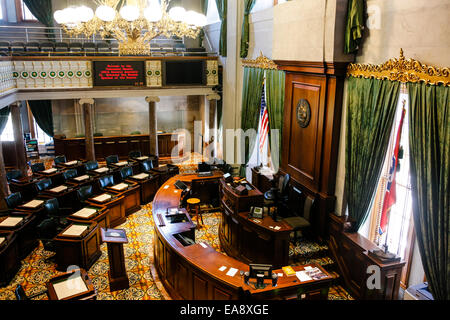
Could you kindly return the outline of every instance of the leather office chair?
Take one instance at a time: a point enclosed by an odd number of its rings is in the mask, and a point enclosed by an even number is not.
[[[140,163],[141,171],[145,172],[149,172],[152,168],[153,170],[153,162],[150,160],[146,160]]]
[[[120,176],[122,181],[123,181],[127,178],[133,175],[133,171],[131,167],[125,167],[127,168],[122,168],[120,171]]]
[[[53,52],[54,50],[54,44],[50,42],[44,42],[46,43],[41,43],[40,46],[41,52],[46,53]]]
[[[15,291],[15,295],[17,300],[30,300],[34,298],[47,293],[47,290],[45,290],[29,296],[27,296],[22,286],[20,284],[16,287]]]
[[[45,178],[47,179],[43,179],[35,183],[35,187],[37,192],[40,193],[48,189],[52,186],[52,182],[51,179]]]
[[[38,172],[43,171],[45,170],[45,166],[44,163],[40,162],[36,163],[35,163],[31,165],[31,169],[33,173],[37,173]]]
[[[54,239],[59,232],[58,223],[57,219],[50,217],[48,217],[41,222],[37,227],[37,238],[43,243],[44,250],[52,252],[56,252],[56,247]]]
[[[20,192],[16,192],[11,194],[5,198],[5,201],[9,209],[13,209],[17,207],[23,203],[23,199],[21,194]]]
[[[87,185],[79,188],[76,193],[78,208],[79,209],[83,208],[86,204],[86,201],[94,195],[92,185]]]
[[[18,179],[23,177],[22,172],[19,170],[14,170],[16,169],[12,170],[11,170],[6,173],[6,177],[8,182],[13,180],[14,179]]]
[[[287,223],[293,228],[293,239],[295,242],[298,238],[298,232],[308,231],[311,226],[311,218],[315,211],[315,198],[308,195],[306,197],[302,192],[301,194],[302,201],[301,199],[300,204],[300,208],[296,210],[294,208],[294,216],[282,219]]]
[[[112,164],[117,163],[119,162],[119,158],[118,155],[111,155],[105,158],[106,162],[106,163],[108,166]]]
[[[288,187],[291,175],[287,174],[279,178],[278,183],[278,188],[273,187],[268,191],[264,193],[264,206],[270,209],[272,207],[276,207],[276,215],[275,217],[280,215],[281,211],[287,207],[288,195]]]
[[[47,218],[54,219],[55,222],[56,220],[58,232],[62,231],[63,229],[69,225],[69,223],[66,218],[68,216],[72,213],[73,209],[71,208],[66,208],[60,207],[58,200],[55,198],[53,198],[46,201],[45,200],[44,206]]]
[[[76,169],[70,169],[63,172],[63,177],[65,181],[70,180],[68,179],[72,179],[76,177],[77,177],[78,174]]]
[[[130,159],[141,157],[142,155],[140,150],[132,150],[134,151],[130,151],[129,154],[129,158],[132,158]]]
[[[114,179],[112,175],[107,175],[98,179],[98,183],[100,190],[105,190],[103,189],[109,186],[113,186],[115,183],[114,184]]]
[[[54,161],[55,165],[57,165],[62,164],[67,162],[66,156],[65,155],[61,155],[56,157],[55,156]]]
[[[96,161],[88,161],[85,165],[86,171],[91,171],[99,168],[98,162]]]

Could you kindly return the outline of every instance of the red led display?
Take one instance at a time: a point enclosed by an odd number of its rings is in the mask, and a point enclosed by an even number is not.
[[[95,73],[94,82],[94,86],[144,86],[144,61],[128,61],[124,62],[102,61],[94,61],[94,75]]]
[[[101,80],[137,80],[139,75],[139,71],[134,69],[131,65],[127,64],[108,64],[105,69],[105,70],[100,71],[99,76]]]

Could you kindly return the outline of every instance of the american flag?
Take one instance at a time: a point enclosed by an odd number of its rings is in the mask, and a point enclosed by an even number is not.
[[[267,139],[269,127],[268,122],[268,113],[266,104],[265,99],[265,86],[263,86],[262,93],[261,104],[260,125],[260,151],[263,152],[263,150],[265,143]]]

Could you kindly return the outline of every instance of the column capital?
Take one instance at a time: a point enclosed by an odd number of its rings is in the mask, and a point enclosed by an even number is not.
[[[211,95],[207,95],[206,98],[208,101],[215,100],[220,100],[221,98],[219,94],[209,94]]]
[[[18,101],[11,103],[10,106],[20,107],[22,103],[21,101]]]
[[[79,100],[79,103],[80,105],[89,104],[93,105],[95,102],[96,101],[92,98],[83,98]]]
[[[147,96],[145,99],[147,103],[154,102],[160,102],[160,98],[157,96]]]

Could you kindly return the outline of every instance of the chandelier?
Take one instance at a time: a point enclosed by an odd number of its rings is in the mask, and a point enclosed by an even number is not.
[[[202,28],[207,22],[206,16],[194,11],[187,11],[181,7],[173,7],[167,12],[169,0],[125,0],[95,0],[97,7],[95,11],[87,6],[71,6],[64,9],[55,11],[54,18],[71,38],[83,35],[89,38],[99,33],[103,39],[112,37],[119,42],[119,55],[150,55],[150,41],[154,38],[162,35],[168,38],[174,36],[196,38]]]

